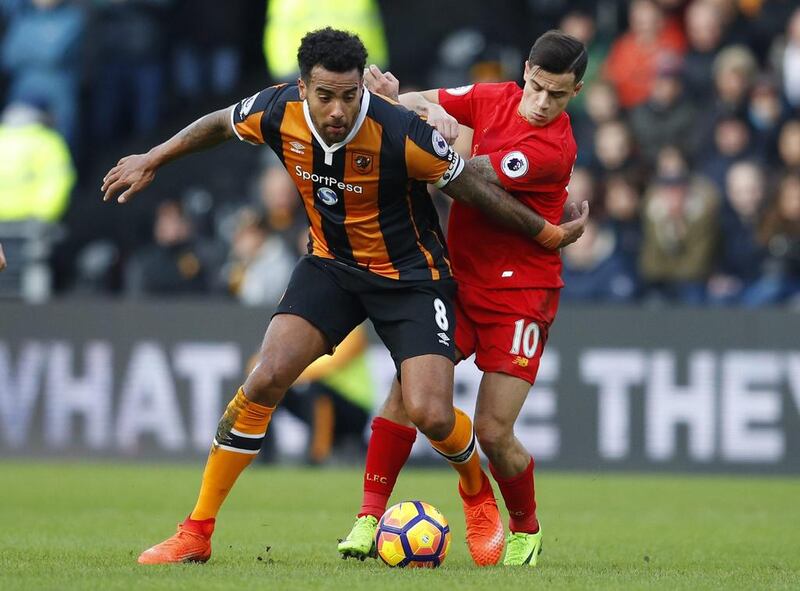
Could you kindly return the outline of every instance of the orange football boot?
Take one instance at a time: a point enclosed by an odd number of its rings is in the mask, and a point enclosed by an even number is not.
[[[147,565],[192,562],[207,562],[211,555],[211,536],[213,532],[215,519],[209,519],[201,521],[197,521],[187,518],[183,523],[177,525],[177,533],[166,540],[142,552],[138,559],[138,563]]]
[[[465,495],[459,483],[459,493],[462,498],[466,524],[466,539],[469,551],[475,563],[479,566],[490,566],[498,563],[503,553],[505,541],[504,529],[489,478],[484,475],[482,488],[476,495],[470,496]]]

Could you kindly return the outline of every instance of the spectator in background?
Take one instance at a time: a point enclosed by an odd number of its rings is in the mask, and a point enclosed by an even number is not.
[[[0,222],[36,219],[45,222],[59,221],[67,207],[75,179],[75,173],[67,144],[58,132],[45,125],[46,113],[30,103],[14,102],[4,109],[0,118]]]
[[[301,39],[307,32],[329,26],[335,29],[344,29],[357,34],[366,47],[369,58],[369,63],[377,65],[383,69],[388,62],[388,49],[378,0],[326,0],[322,2],[315,0],[268,0],[263,40],[264,55],[270,76],[275,81],[294,81],[297,77],[297,58],[296,51]]]
[[[763,173],[759,165],[751,161],[740,161],[731,166],[726,175],[726,198],[721,217],[721,237],[716,270],[708,282],[708,303],[725,305],[740,304],[748,299],[748,290],[760,279],[765,252],[757,240],[757,229],[766,191]]]
[[[713,84],[713,93],[710,101],[695,106],[705,116],[697,119],[694,140],[699,155],[714,150],[715,129],[722,118],[733,117],[746,118],[749,95],[758,71],[757,63],[752,53],[746,46],[739,45],[726,47],[717,54],[712,66]]]
[[[719,230],[717,216],[720,204],[718,192],[710,182],[700,177],[691,177],[685,173],[669,176],[659,176],[647,192],[643,205],[643,237],[639,263],[640,276],[647,284],[647,297],[656,301],[664,300],[692,305],[702,304],[705,300],[705,282],[711,274]]]
[[[688,45],[688,51],[684,58],[684,78],[687,92],[695,104],[701,105],[711,103],[713,92],[713,86],[708,83],[712,79],[713,63],[721,46],[724,30],[724,25],[720,11],[712,0],[693,0],[688,7],[685,16],[685,22]]]
[[[365,450],[364,433],[373,408],[374,388],[367,357],[369,341],[363,324],[355,328],[334,351],[332,355],[326,355],[319,358],[304,371],[287,393],[282,406],[309,426],[310,432],[307,462],[313,465],[323,464],[337,454],[344,459],[361,461]]]
[[[614,42],[604,67],[604,77],[613,83],[619,96],[620,104],[626,109],[634,107],[646,101],[650,95],[653,82],[655,78],[657,65],[664,55],[672,54],[680,57],[685,52],[685,41],[678,29],[665,26],[665,20],[661,8],[651,0],[632,0],[629,9],[629,30]]]
[[[655,170],[656,176],[670,177],[688,174],[690,171],[689,161],[685,153],[678,147],[674,145],[669,145],[662,148],[658,153],[655,165]]]
[[[713,147],[701,161],[703,165],[699,169],[714,182],[720,191],[724,190],[726,176],[729,168],[735,162],[746,158],[753,154],[750,128],[744,120],[733,115],[726,115],[719,119],[713,131]]]
[[[776,196],[767,207],[758,231],[758,240],[766,249],[765,272],[751,289],[744,305],[757,306],[793,300],[797,301],[800,296],[800,173],[786,174],[782,179]]]
[[[751,91],[746,115],[752,134],[752,152],[759,154],[763,160],[777,160],[777,142],[781,124],[784,118],[784,106],[776,82],[767,75],[762,75],[756,80]]]
[[[693,146],[691,140],[695,123],[696,112],[690,100],[684,92],[681,76],[681,65],[677,60],[665,57],[657,68],[657,72],[648,101],[635,108],[630,116],[630,125],[642,156],[646,164],[653,165],[660,150],[667,145],[676,145],[688,153],[692,151]]]
[[[170,296],[207,294],[212,291],[216,274],[215,254],[211,246],[196,239],[191,221],[178,201],[169,200],[162,203],[157,207],[153,233],[154,243],[135,254],[129,262],[125,275],[125,292],[130,295],[147,295]]]
[[[285,290],[297,258],[279,236],[271,234],[264,217],[245,207],[239,214],[239,222],[233,238],[229,262],[225,273],[229,289],[241,303],[251,306],[275,306]]]
[[[81,43],[85,33],[85,21],[83,9],[76,5],[62,0],[30,0],[27,8],[16,11],[9,24],[2,42],[2,67],[11,80],[7,101],[12,103],[34,95],[47,103],[54,121],[54,126],[73,149],[77,146],[79,119],[78,99],[82,74],[81,61]]]
[[[780,55],[778,70],[782,73],[783,92],[788,103],[796,112],[800,111],[800,6],[794,11],[787,25],[785,37],[779,45],[775,51]]]
[[[628,266],[624,257],[620,255],[616,243],[616,237],[612,228],[606,225],[600,226],[596,220],[590,219],[586,224],[581,240],[563,249],[562,254],[563,265],[562,278],[565,284],[561,292],[562,302],[585,302],[619,303],[631,301],[635,297],[637,290],[637,283],[634,270]]]
[[[301,209],[301,200],[295,185],[286,169],[273,154],[269,152],[266,164],[262,169],[257,180],[258,209],[262,209],[266,217],[266,223],[270,233],[282,237],[290,248],[294,248],[294,238],[299,230],[303,230],[307,235],[308,227],[306,217]]]
[[[606,178],[603,203],[607,225],[613,231],[615,238],[616,253],[624,259],[627,268],[636,272],[639,253],[641,247],[642,235],[640,216],[640,197],[641,191],[638,176],[631,174],[613,174]]]
[[[177,37],[173,56],[177,95],[195,100],[209,93],[213,96],[230,94],[238,83],[241,72],[241,59],[240,42],[242,23],[245,16],[246,0],[225,0],[223,10],[218,0],[177,0],[174,15],[174,29]]]
[[[751,50],[745,46],[739,45],[726,47],[718,54],[713,64],[713,77],[715,93],[715,103],[713,107],[713,114],[719,116],[733,114],[742,115],[746,109],[746,105],[750,91],[755,81],[758,70],[758,64]]]
[[[594,170],[601,180],[611,173],[636,171],[640,165],[636,156],[634,140],[628,126],[623,121],[612,121],[600,125],[597,130],[594,143],[595,157]]]
[[[94,138],[102,142],[117,139],[124,133],[143,135],[155,130],[161,115],[164,84],[164,62],[166,55],[166,42],[164,26],[168,7],[172,0],[93,0],[97,13],[97,21],[93,35],[98,62],[91,113]]]
[[[596,159],[594,146],[596,131],[602,124],[623,119],[623,115],[614,86],[609,82],[602,80],[598,80],[585,91],[578,95],[586,94],[585,110],[574,114],[573,131],[578,147],[578,152],[576,164],[580,166],[588,166],[593,164]]]
[[[797,173],[800,172],[800,120],[794,119],[786,122],[781,129],[778,141],[778,150],[780,158],[780,164],[785,171]]]

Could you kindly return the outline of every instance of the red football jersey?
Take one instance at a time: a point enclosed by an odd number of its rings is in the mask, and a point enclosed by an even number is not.
[[[567,195],[567,188],[577,149],[568,115],[564,113],[544,127],[533,126],[517,112],[523,91],[514,82],[477,84],[453,89],[439,89],[439,103],[462,124],[474,129],[471,156],[487,154],[504,188],[552,224],[560,224]],[[507,229],[489,219],[478,210],[454,200],[451,210],[448,231],[448,243],[456,280],[485,288],[559,288],[563,286],[561,278],[561,259],[558,251],[548,251],[529,238]]]

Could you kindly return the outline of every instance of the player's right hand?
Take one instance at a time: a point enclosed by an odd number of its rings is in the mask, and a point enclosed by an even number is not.
[[[585,226],[588,219],[589,211],[589,205],[588,201],[583,201],[579,210],[577,205],[573,202],[569,204],[568,213],[569,221],[563,223],[559,226],[564,232],[562,240],[559,244],[558,248],[562,248],[578,240],[584,232]]]
[[[104,194],[103,200],[108,201],[121,191],[123,191],[117,198],[118,203],[124,203],[130,200],[133,196],[151,183],[155,175],[155,167],[147,154],[125,156],[110,170],[104,178],[101,190]]]
[[[369,91],[385,96],[395,101],[399,101],[399,81],[388,71],[383,73],[376,65],[372,64],[364,69],[363,81],[366,87]]]
[[[453,117],[441,106],[435,103],[430,103],[427,107],[427,113],[426,122],[438,130],[450,146],[455,142],[459,135],[460,127],[458,121]]]

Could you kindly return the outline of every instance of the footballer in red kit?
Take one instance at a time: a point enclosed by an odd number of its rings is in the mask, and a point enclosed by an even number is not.
[[[542,546],[542,532],[536,513],[533,458],[514,435],[514,425],[536,377],[543,349],[556,314],[562,282],[558,235],[532,245],[504,229],[473,208],[454,202],[451,210],[447,241],[458,289],[456,304],[456,334],[457,360],[475,355],[476,365],[483,371],[474,419],[477,440],[489,461],[489,468],[499,488],[509,514],[509,531],[503,563],[508,566],[536,566]],[[549,31],[536,40],[525,64],[522,89],[515,83],[485,83],[399,95],[399,103],[423,116],[450,142],[454,142],[461,126],[473,129],[470,164],[488,181],[505,189],[544,220],[545,228],[556,228],[564,214],[568,185],[577,150],[566,106],[580,90],[587,63],[586,48],[577,39],[558,31]],[[362,505],[351,533],[338,547],[345,557],[362,536],[366,540],[374,520],[382,515],[397,477],[409,455],[416,434],[403,412],[401,388],[395,379],[390,395],[373,423],[367,456]],[[500,521],[491,484],[487,478],[478,494],[461,493],[467,525],[467,544],[477,565],[494,565],[502,558],[504,529]],[[371,66],[365,74],[365,84],[373,91],[395,98],[399,84],[394,77]],[[588,218],[588,204],[582,203],[579,220]],[[376,483],[375,474],[387,480]]]
[[[561,259],[559,253],[536,244],[530,246],[519,237],[486,219],[479,211],[453,202],[448,229],[448,244],[458,285],[456,345],[465,358],[475,353],[477,366],[484,372],[501,372],[518,377],[532,384],[535,379],[543,346],[557,310],[561,280]],[[495,181],[552,224],[559,224],[567,197],[567,187],[577,150],[568,115],[565,111],[543,126],[534,126],[518,111],[523,91],[513,82],[494,84],[481,84],[438,91],[438,103],[461,124],[474,129],[471,156],[483,156],[493,170]]]

